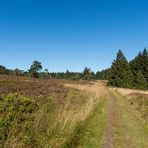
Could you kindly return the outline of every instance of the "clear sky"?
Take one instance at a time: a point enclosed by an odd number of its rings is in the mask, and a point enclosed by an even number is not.
[[[0,0],[0,65],[4,65],[8,68],[15,68],[17,67],[25,70],[29,68],[33,60],[37,60],[41,61],[44,67],[49,69],[49,71],[65,71],[68,69],[71,71],[81,71],[86,66],[90,67],[93,71],[101,70],[110,66],[119,48],[121,48],[128,60],[132,59],[137,53],[145,47],[148,47],[148,0]]]

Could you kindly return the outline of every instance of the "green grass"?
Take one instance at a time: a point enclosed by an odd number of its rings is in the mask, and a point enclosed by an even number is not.
[[[75,129],[71,139],[69,139],[63,147],[66,148],[77,148],[75,147],[84,148],[92,148],[101,147],[103,143],[103,138],[105,126],[105,122],[107,106],[107,102],[106,98],[104,98],[100,100],[100,101],[95,107],[92,113],[85,122],[82,122],[77,125]]]
[[[130,106],[130,104],[127,99],[123,97],[118,94],[114,94],[114,100],[115,104],[114,108],[115,108],[114,114],[114,118],[113,123],[114,133],[113,142],[114,148],[126,147],[131,148],[144,148],[148,147],[148,126],[146,121],[142,118],[141,117],[140,112],[137,111]]]
[[[68,92],[66,88],[66,93],[64,90],[60,91],[56,88],[54,91],[55,95],[56,93],[55,98],[53,96],[45,97],[40,100],[40,99],[31,98],[23,96],[17,93],[9,94],[0,96],[0,147],[17,147],[24,148],[26,147],[47,148],[55,146],[60,148],[63,144],[70,137],[78,123],[86,120],[87,116],[89,116],[89,111],[85,109],[91,107],[90,110],[95,106],[89,106],[90,97],[88,97],[76,90],[69,89]]]
[[[141,117],[141,113],[134,109],[130,104],[128,100],[120,95],[115,93],[114,94],[110,93],[109,97],[113,96],[113,121],[112,146],[115,148],[144,148],[148,147],[148,125],[146,120],[145,120]],[[72,136],[71,137],[73,138],[68,139],[68,140],[64,146],[64,148],[94,148],[98,147],[99,148],[103,147],[105,132],[105,128],[107,117],[108,105],[108,101],[105,97],[99,104],[97,104],[94,110],[87,120],[84,122],[80,122],[76,127]]]

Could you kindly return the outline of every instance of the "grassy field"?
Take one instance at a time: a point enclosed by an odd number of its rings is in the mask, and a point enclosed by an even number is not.
[[[116,93],[112,95],[114,95],[114,106],[113,125],[113,132],[114,130],[113,139],[113,143],[114,147],[119,147],[138,148],[144,148],[148,147],[148,125],[146,120],[143,120],[145,119],[141,117],[141,113],[133,108],[133,106],[130,106],[130,102],[122,96]]]
[[[133,90],[128,90],[120,89],[108,88],[105,81],[90,82],[86,81],[81,81],[77,82],[61,80],[47,79],[49,80],[41,79],[34,79],[22,77],[4,76],[0,75],[0,147],[11,148],[77,148],[75,147],[82,148],[108,148],[112,147],[117,148],[148,148],[148,126],[147,122],[148,114],[148,96],[146,91],[142,93],[142,91],[136,92]]]
[[[86,120],[94,109],[95,104],[97,104],[99,99],[94,95],[89,93],[66,87],[62,85],[67,83],[71,84],[71,82],[59,80],[42,80],[26,78],[19,77],[1,76],[0,79],[0,134],[0,147],[55,147],[60,147],[66,143],[68,138],[72,136],[75,131],[77,124]],[[78,82],[82,85],[86,84],[83,82]]]

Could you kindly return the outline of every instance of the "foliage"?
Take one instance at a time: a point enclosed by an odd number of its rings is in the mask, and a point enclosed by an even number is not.
[[[148,87],[148,53],[146,49],[144,49],[143,52],[141,52],[132,60],[128,63],[128,62],[124,56],[121,50],[118,52],[116,60],[112,63],[112,65],[108,78],[109,78],[108,85],[112,86],[123,87],[131,88],[142,89],[147,89]]]
[[[126,59],[121,50],[119,50],[117,54],[116,60],[114,60],[114,62],[112,64],[110,76],[109,78],[108,85],[122,87],[127,87],[131,88],[132,86],[132,81],[133,81],[132,77],[133,77],[130,67]]]
[[[41,62],[37,61],[33,61],[33,62],[30,68],[29,72],[31,77],[39,78],[37,77],[39,77],[39,73],[38,73],[41,69],[42,71],[42,66]]]
[[[0,74],[7,74],[7,70],[4,66],[0,65]]]
[[[130,62],[130,66],[132,71],[134,80],[133,81],[133,86],[136,88],[142,89],[146,89],[148,86],[148,53],[146,49],[145,48],[141,54],[141,52]]]
[[[96,74],[96,79],[103,80],[108,80],[109,78],[111,69],[109,68],[101,71],[98,71]]]
[[[97,102],[95,97],[87,97],[91,95],[86,93],[81,93],[77,90],[63,87],[64,80],[42,79],[35,79],[27,77],[22,77],[10,76],[2,75],[0,81],[0,94],[4,94],[0,96],[0,134],[0,147],[19,147],[23,148],[28,147],[61,147],[65,142],[71,135],[78,122],[85,121],[87,117],[93,109],[95,103]]]
[[[0,121],[0,146],[8,145],[6,144],[10,138],[11,137],[16,136],[16,133],[17,135],[19,131],[25,130],[26,129],[22,129],[22,125],[27,121],[29,121],[33,119],[32,113],[37,109],[37,105],[36,105],[34,100],[20,95],[16,93],[15,94],[3,95],[0,98],[0,115],[1,113]],[[18,135],[17,136],[18,138],[22,138]],[[25,132],[27,132],[26,130]]]
[[[83,77],[82,75],[83,78],[81,79],[88,80],[93,80],[95,77],[94,71],[93,73],[90,68],[86,67],[85,68],[83,72]]]
[[[18,69],[17,67],[15,70],[14,68],[13,74],[17,76],[22,76],[23,75],[23,71]]]
[[[141,89],[146,89],[147,87],[147,82],[141,70],[140,70],[136,72],[134,76],[134,80],[133,84],[134,88]]]

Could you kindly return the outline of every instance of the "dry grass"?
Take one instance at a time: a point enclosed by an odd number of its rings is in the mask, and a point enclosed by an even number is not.
[[[112,91],[113,91],[117,92],[124,96],[128,96],[128,95],[136,93],[143,94],[147,94],[148,96],[148,91],[139,90],[133,89],[119,88],[115,88],[112,87],[108,88]]]
[[[4,76],[0,76],[0,113],[2,120],[0,117],[0,130],[4,131],[4,143],[3,147],[8,148],[14,147],[23,148],[30,148],[34,147],[38,148],[42,147],[47,148],[60,148],[64,146],[67,141],[71,141],[69,137],[77,136],[75,134],[75,130],[77,131],[81,130],[81,125],[79,128],[79,123],[85,123],[90,117],[94,113],[94,109],[98,103],[102,102],[103,98],[110,97],[111,94],[106,85],[106,81],[98,81],[92,82],[82,81],[76,82],[61,80],[56,80],[50,79],[46,80],[42,79],[34,79],[22,77]],[[128,89],[112,88],[108,88],[112,91],[116,91],[119,92],[123,95],[129,96],[133,96],[134,92],[146,93],[147,95],[148,92]],[[140,99],[134,98],[134,102],[132,102],[135,106],[139,105],[138,108],[141,104],[141,101],[139,102]],[[104,121],[104,115],[99,114],[96,111],[97,117],[93,120],[94,124],[98,117],[101,117]],[[32,104],[27,107],[25,101],[31,100]],[[147,114],[147,110],[142,109],[143,115]],[[145,105],[145,101],[146,100],[142,99],[142,106]],[[20,117],[24,117],[22,118],[25,119],[18,123]],[[29,112],[24,112],[22,106]],[[5,138],[5,128],[8,134]],[[31,107],[34,110],[30,112]],[[99,118],[98,123],[100,122],[100,118]],[[93,128],[93,122],[91,128]],[[104,104],[102,104],[103,109]],[[4,123],[5,127],[3,128]]]
[[[22,147],[20,148],[27,147],[43,147],[47,148],[54,147],[61,147],[73,133],[73,131],[79,122],[85,121],[90,115],[94,109],[95,105],[100,101],[99,96],[104,95],[106,91],[104,82],[100,83],[92,82],[90,83],[83,81],[73,83],[72,81],[59,80],[47,79],[49,80],[39,79],[35,79],[22,77],[4,76],[0,75],[0,94],[7,97],[7,95],[17,93],[19,98],[19,95],[27,97],[34,101],[37,106],[38,106],[36,110],[29,115],[33,117],[29,122],[27,117],[22,123],[9,127],[11,132],[8,132],[7,138],[5,140],[5,147]],[[12,116],[19,114],[19,111],[11,112]],[[3,111],[2,114],[9,114],[10,112]],[[12,101],[12,106],[16,106],[15,105]],[[24,116],[29,116],[28,115],[24,113]],[[13,131],[16,131],[14,135]]]
[[[68,130],[71,134],[73,133],[73,129],[76,127],[79,122],[83,122],[90,116],[94,109],[95,105],[99,103],[100,99],[99,97],[105,95],[106,93],[106,88],[103,82],[102,84],[100,83],[82,84],[78,84],[66,83],[68,84],[64,84],[64,86],[70,88],[68,87],[73,88],[76,90],[81,90],[82,95],[83,93],[83,98],[85,95],[87,99],[82,103],[75,105],[77,106],[72,105],[71,101],[69,99],[67,102],[64,106],[60,108],[59,106],[58,111],[56,111],[56,115],[54,114],[57,117],[54,121],[52,125],[51,122],[47,121],[50,125],[50,131],[53,131],[58,129],[58,135],[59,135]],[[62,143],[63,143],[67,142],[65,140],[67,139],[64,139],[59,142],[59,138],[55,139],[53,138],[50,143],[48,143],[45,147],[53,146],[58,147],[62,145]],[[81,99],[83,99],[82,97]],[[48,128],[47,130],[49,130]]]
[[[14,76],[0,75],[0,94],[16,93],[16,92],[21,94],[25,96],[34,97],[43,97],[54,96],[59,94],[59,92],[65,92],[69,90],[67,88],[67,90],[62,86],[63,82],[62,80],[58,80],[48,79],[49,80],[43,79],[37,79],[26,77],[18,77]]]
[[[88,84],[83,85],[81,84],[71,84],[67,83],[63,86],[67,87],[74,88],[78,90],[80,90],[86,93],[86,94],[89,93],[90,93],[98,97],[99,96],[103,95],[107,93],[108,93],[106,85],[106,82],[104,81],[95,81],[97,82],[92,82]]]
[[[148,95],[147,94],[133,93],[131,94],[127,97],[130,103],[136,110],[140,111],[142,117],[148,121]]]

